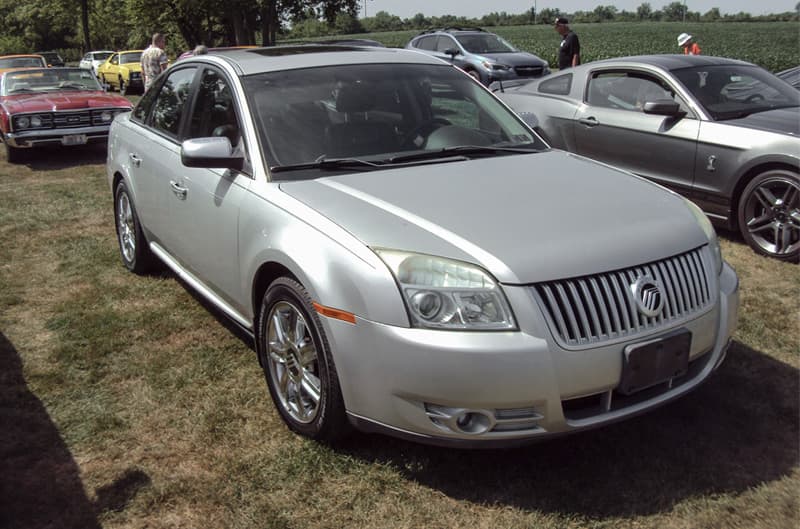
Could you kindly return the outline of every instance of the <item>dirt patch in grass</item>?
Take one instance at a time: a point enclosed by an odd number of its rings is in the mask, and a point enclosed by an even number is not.
[[[698,391],[645,416],[593,432],[512,450],[471,452],[428,447],[379,436],[357,435],[334,447],[304,441],[287,431],[272,407],[257,360],[247,340],[168,273],[145,277],[131,275],[120,265],[113,227],[112,202],[99,153],[63,150],[19,166],[0,165],[0,430],[0,527],[104,527],[441,528],[793,527],[798,522],[798,475],[800,331],[800,272],[798,266],[758,257],[734,236],[723,236],[723,253],[740,274],[742,302],[739,327],[727,362]]]

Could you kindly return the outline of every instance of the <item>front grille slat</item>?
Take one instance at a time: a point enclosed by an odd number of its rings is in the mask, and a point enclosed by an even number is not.
[[[695,250],[659,261],[593,275],[546,282],[531,286],[534,296],[544,310],[547,321],[558,341],[568,346],[583,346],[625,337],[664,327],[706,309],[713,301],[709,268],[711,260],[704,258],[705,246]],[[634,297],[632,286],[643,276],[648,276],[660,286],[660,294],[664,301],[662,310],[654,316],[647,316],[640,310]]]

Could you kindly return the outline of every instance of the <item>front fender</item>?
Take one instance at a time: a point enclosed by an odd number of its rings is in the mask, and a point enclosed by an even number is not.
[[[391,325],[409,327],[409,322],[404,303],[394,279],[387,266],[366,246],[330,220],[280,191],[277,184],[264,183],[260,190],[251,194],[243,201],[239,228],[240,254],[243,299],[250,299],[249,306],[239,308],[249,320],[255,321],[256,308],[261,299],[254,299],[254,285],[262,265],[274,263],[288,269],[306,289],[314,300],[323,305],[350,312],[360,318]]]

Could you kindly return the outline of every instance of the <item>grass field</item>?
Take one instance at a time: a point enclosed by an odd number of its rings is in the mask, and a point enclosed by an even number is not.
[[[571,27],[579,35],[583,62],[622,56],[661,53],[682,53],[675,38],[682,32],[688,32],[695,36],[704,54],[734,58],[754,63],[774,72],[800,65],[800,22],[706,23],[648,22],[639,23],[576,24]],[[555,68],[557,49],[561,38],[550,25],[484,28],[500,35],[522,50],[535,54],[548,61]],[[377,40],[390,47],[404,47],[417,30],[350,35],[354,38],[365,38]]]
[[[303,440],[288,432],[273,409],[251,345],[210,311],[172,275],[141,277],[127,273],[120,262],[113,227],[112,203],[104,172],[104,150],[88,149],[41,151],[26,164],[13,167],[0,158],[0,527],[5,528],[338,528],[793,528],[800,518],[798,465],[800,334],[800,267],[755,256],[735,235],[723,239],[724,254],[740,274],[742,294],[740,324],[727,361],[703,387],[677,402],[645,416],[601,430],[513,450],[467,452],[422,446],[379,436],[356,435],[334,448]]]

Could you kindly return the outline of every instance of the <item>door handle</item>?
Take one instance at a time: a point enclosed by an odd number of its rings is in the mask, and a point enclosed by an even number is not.
[[[577,121],[582,124],[587,126],[592,127],[599,125],[599,121],[595,118],[593,117],[590,117],[586,118],[581,118]]]
[[[129,156],[130,160],[131,160],[134,167],[140,167],[142,160],[142,159],[138,157],[139,156],[134,153],[130,153]]]
[[[170,185],[174,194],[180,199],[185,199],[188,192],[188,189],[182,186],[174,180],[170,180]]]

